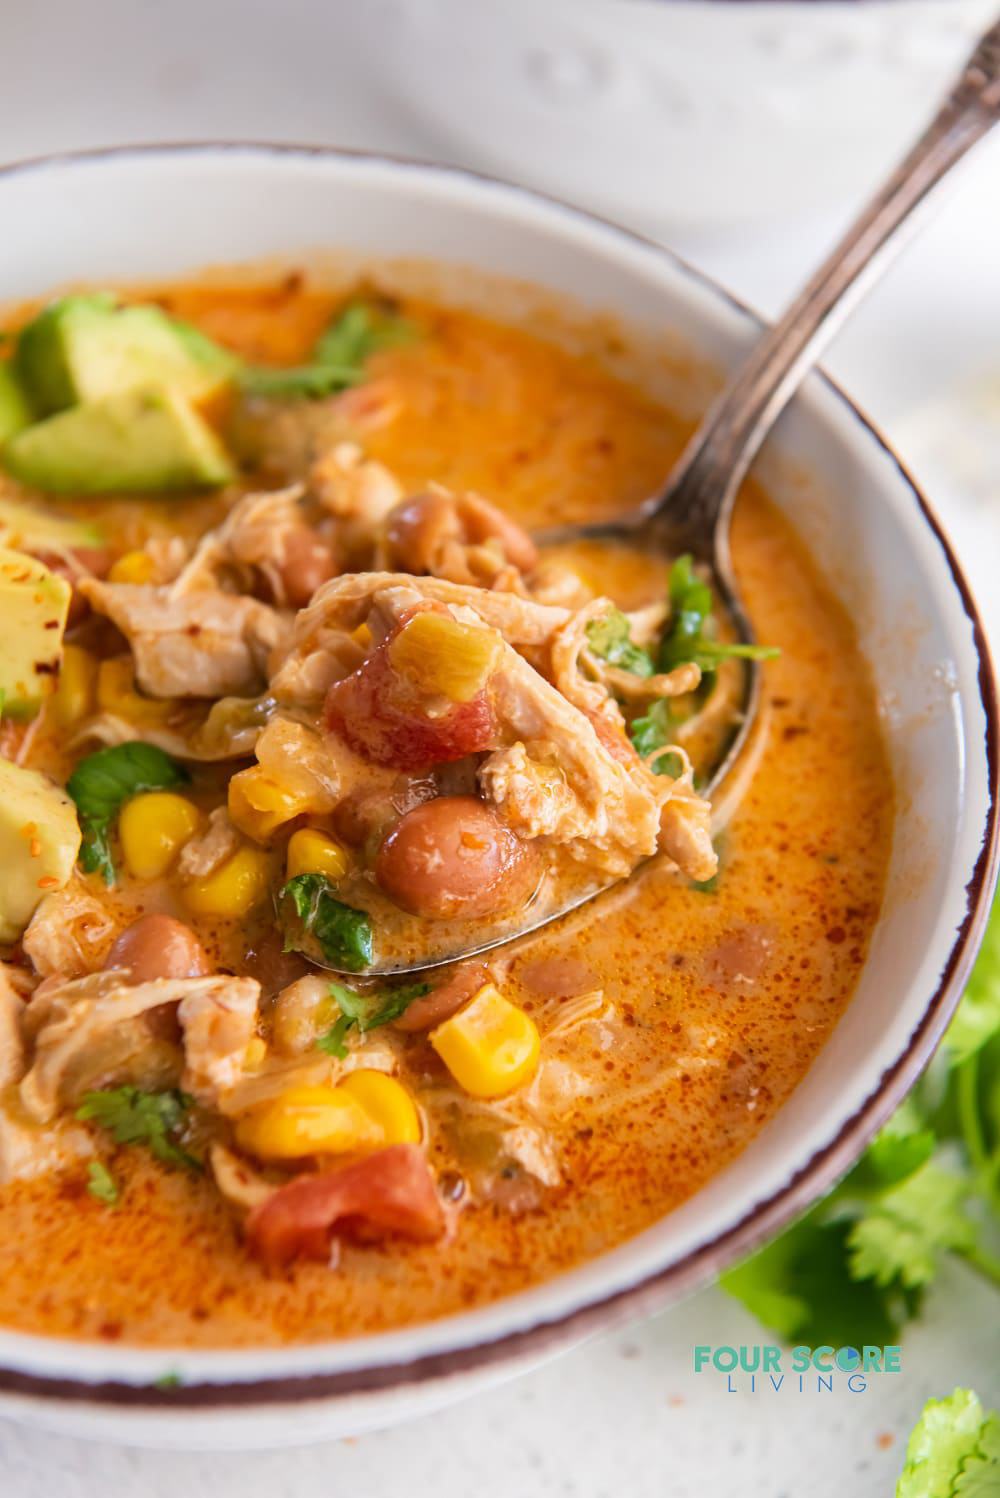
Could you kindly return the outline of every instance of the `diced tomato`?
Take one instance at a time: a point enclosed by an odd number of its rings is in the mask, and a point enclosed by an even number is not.
[[[603,714],[595,711],[588,711],[587,715],[603,747],[620,763],[632,769],[638,764],[638,757],[634,748],[627,738],[623,727],[618,727]]]
[[[444,1216],[429,1165],[421,1149],[415,1144],[397,1144],[375,1152],[338,1169],[301,1177],[282,1187],[250,1213],[245,1230],[251,1247],[268,1264],[279,1266],[299,1257],[327,1260],[334,1230],[370,1237],[373,1232],[393,1233],[421,1242],[434,1240],[444,1231]]]
[[[372,652],[355,672],[330,686],[323,714],[327,728],[341,737],[351,749],[370,762],[395,769],[411,771],[453,761],[496,747],[496,726],[491,702],[485,690],[466,703],[458,703],[439,716],[430,716],[422,702],[391,667],[386,641]]]

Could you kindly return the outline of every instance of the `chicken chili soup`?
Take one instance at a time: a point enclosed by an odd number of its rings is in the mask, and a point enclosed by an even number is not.
[[[0,686],[3,692],[0,802],[0,1324],[61,1335],[206,1346],[316,1339],[395,1326],[480,1304],[566,1269],[652,1224],[742,1150],[800,1081],[853,993],[881,903],[893,799],[871,683],[848,620],[789,524],[751,484],[735,514],[735,567],[765,652],[766,719],[754,772],[721,833],[703,786],[737,719],[741,666],[706,579],[685,555],[666,560],[597,545],[539,550],[532,529],[632,507],[663,479],[682,437],[669,414],[597,358],[481,315],[361,287],[336,295],[298,274],[259,282],[184,284],[133,297],[104,291],[63,297],[13,317],[0,352]],[[600,902],[511,948],[404,977],[373,976],[370,968],[448,950],[638,868]]]

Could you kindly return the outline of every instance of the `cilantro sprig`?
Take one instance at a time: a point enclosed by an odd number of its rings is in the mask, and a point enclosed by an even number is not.
[[[1000,1492],[1000,1412],[985,1411],[977,1395],[969,1389],[956,1388],[948,1398],[927,1401],[908,1442],[905,1465],[896,1486],[896,1498],[987,1498]]]
[[[364,994],[339,983],[330,984],[330,996],[335,999],[340,1011],[339,1017],[331,1028],[317,1039],[317,1049],[344,1060],[347,1056],[346,1037],[353,1027],[364,1033],[389,1023],[402,1015],[413,1001],[431,992],[431,984],[424,982],[415,982],[379,992]]]
[[[727,658],[765,660],[781,653],[773,647],[719,641],[716,637],[717,625],[713,610],[712,589],[695,573],[693,557],[688,553],[676,558],[671,568],[669,580],[670,617],[659,648],[658,669],[666,673],[685,663],[694,661],[704,673],[712,673]]]
[[[294,876],[278,891],[278,908],[285,925],[285,950],[308,951],[308,942],[303,946],[303,936],[310,937],[317,943],[326,961],[332,965],[353,972],[362,970],[372,963],[374,945],[372,924],[367,914],[338,900],[330,882],[323,874],[307,873]]]
[[[348,304],[319,338],[308,363],[288,368],[247,367],[241,374],[240,383],[247,393],[281,399],[319,399],[365,380],[367,360],[378,351],[406,342],[415,335],[412,325],[399,315],[366,301],[354,301]]]
[[[819,1346],[893,1341],[906,1321],[918,1313],[924,1295],[947,1258],[959,1258],[1000,1290],[1000,1260],[995,1245],[1000,1235],[1000,901],[992,912],[985,941],[967,990],[932,1068],[840,1185],[785,1233],[721,1279],[723,1287],[782,1337]]]
[[[178,1143],[187,1125],[188,1115],[194,1100],[180,1090],[145,1091],[133,1086],[86,1092],[75,1114],[80,1121],[95,1123],[110,1132],[116,1142],[125,1145],[144,1145],[160,1162],[197,1172],[203,1169],[201,1162]]]
[[[172,787],[190,780],[187,772],[162,750],[140,740],[102,749],[82,759],[68,780],[66,790],[77,806],[83,836],[79,861],[87,872],[99,872],[109,886],[115,884],[115,872],[110,843],[111,825],[126,801],[141,793]]]

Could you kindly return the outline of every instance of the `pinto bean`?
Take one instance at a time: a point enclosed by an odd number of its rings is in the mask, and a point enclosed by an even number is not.
[[[493,541],[498,542],[508,563],[524,572],[532,571],[538,564],[537,548],[526,531],[495,506],[474,494],[453,495],[443,490],[433,490],[402,501],[389,515],[386,530],[386,540],[391,561],[417,574],[437,572],[442,565],[443,551],[448,545],[471,546]]]
[[[442,983],[427,994],[412,1001],[402,1015],[392,1023],[396,1030],[411,1033],[427,1030],[449,1018],[489,980],[489,971],[482,963],[465,963],[451,970]]]
[[[337,563],[332,547],[311,529],[305,525],[292,528],[284,537],[283,554],[279,569],[287,600],[293,607],[300,608],[305,606],[319,587],[338,573]]]
[[[417,916],[435,918],[498,915],[510,910],[529,895],[538,877],[537,858],[529,845],[516,836],[490,807],[471,796],[441,796],[409,811],[383,840],[375,861],[375,876],[381,887],[401,908]]]
[[[155,913],[142,916],[123,931],[112,947],[105,964],[106,969],[119,968],[128,969],[134,982],[142,983],[158,979],[204,976],[212,970],[208,958],[194,932],[185,924],[167,915]]]

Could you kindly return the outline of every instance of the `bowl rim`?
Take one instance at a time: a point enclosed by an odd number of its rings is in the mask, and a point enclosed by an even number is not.
[[[982,619],[954,551],[926,495],[881,430],[821,366],[813,374],[894,467],[940,549],[971,630],[980,704],[984,715],[988,805],[976,862],[965,890],[965,912],[933,992],[900,1054],[834,1135],[769,1196],[751,1205],[738,1221],[669,1264],[629,1284],[550,1317],[542,1310],[530,1326],[408,1359],[378,1362],[336,1372],[294,1373],[199,1381],[140,1383],[113,1378],[93,1380],[0,1366],[0,1394],[146,1410],[215,1409],[319,1402],[359,1395],[385,1394],[503,1364],[535,1360],[694,1292],[789,1223],[847,1171],[929,1062],[956,1007],[983,935],[1000,862],[1000,715],[996,679]],[[125,158],[220,155],[353,161],[480,184],[591,225],[656,254],[683,277],[761,328],[766,321],[741,299],[668,246],[599,214],[484,172],[394,153],[311,143],[206,138],[180,141],[152,141],[45,153],[0,165],[0,186],[11,177],[55,167],[89,166]],[[262,1348],[152,1349],[168,1366],[172,1353],[195,1359],[225,1352],[253,1355]],[[81,1349],[95,1344],[68,1338],[11,1333],[26,1345]]]

